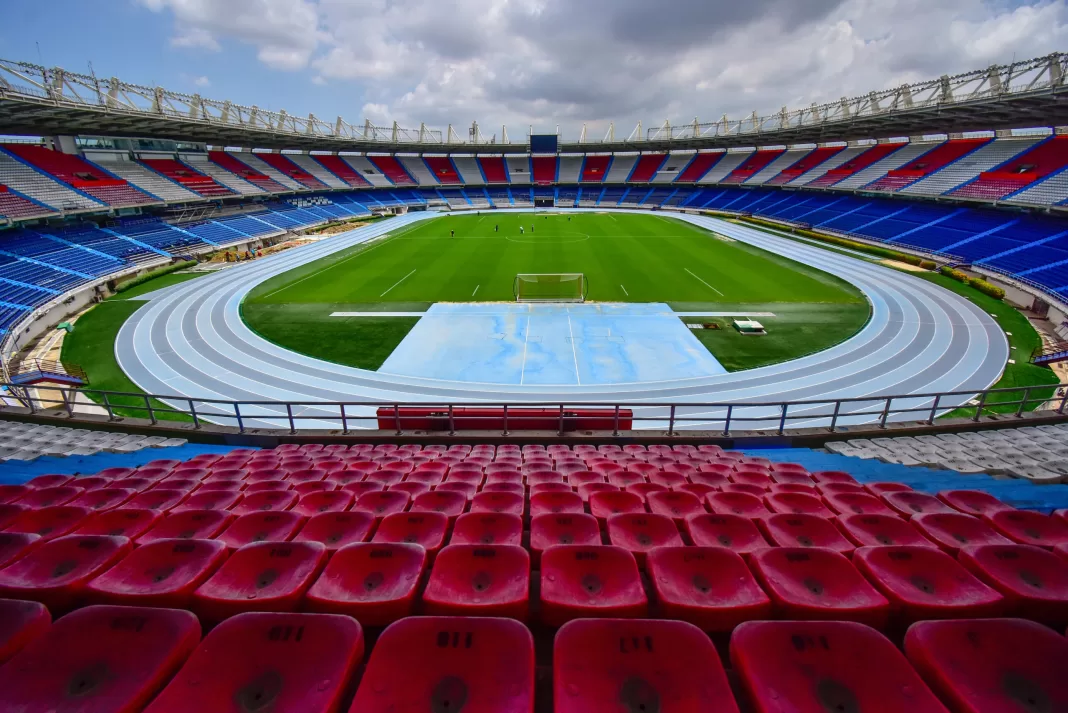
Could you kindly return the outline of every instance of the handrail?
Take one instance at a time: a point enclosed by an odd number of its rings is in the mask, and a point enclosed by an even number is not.
[[[957,409],[971,410],[974,423],[993,407],[1013,409],[1016,418],[1049,402],[1056,415],[1064,417],[1068,401],[1068,383],[1007,388],[886,395],[793,401],[688,402],[638,403],[536,401],[507,403],[477,402],[464,403],[364,401],[331,402],[321,401],[238,401],[170,395],[151,395],[46,385],[31,387],[10,383],[1,385],[15,402],[34,415],[57,411],[75,417],[75,403],[97,402],[105,411],[110,422],[126,417],[145,418],[155,426],[176,418],[192,422],[194,430],[203,428],[205,422],[237,428],[239,433],[250,431],[296,434],[301,428],[338,431],[345,435],[379,428],[379,408],[399,415],[401,409],[435,409],[446,415],[449,435],[456,432],[466,418],[484,421],[486,415],[466,416],[458,406],[520,410],[538,408],[559,413],[559,433],[565,432],[565,422],[577,409],[630,410],[633,430],[659,430],[675,436],[681,429],[713,432],[729,438],[733,433],[759,431],[781,436],[790,429],[822,429],[833,433],[844,427],[873,424],[883,430],[890,422],[932,426],[937,418]],[[394,429],[401,436],[403,419],[391,417]],[[500,432],[507,436],[507,415]],[[620,432],[617,419],[613,434]],[[998,395],[1020,397],[1000,399]]]

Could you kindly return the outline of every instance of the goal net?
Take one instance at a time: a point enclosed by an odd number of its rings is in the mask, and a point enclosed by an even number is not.
[[[583,303],[588,292],[588,281],[583,273],[552,273],[550,274],[518,274],[515,279],[514,288],[515,297],[518,302],[558,302]]]

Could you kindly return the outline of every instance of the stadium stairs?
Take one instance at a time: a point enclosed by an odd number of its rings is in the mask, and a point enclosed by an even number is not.
[[[106,205],[116,207],[142,206],[163,203],[159,199],[132,186],[127,182],[76,156],[53,151],[40,146],[29,144],[0,144],[0,150],[58,181]]]
[[[166,711],[215,710],[221,705],[309,713],[401,710],[547,712],[710,710],[767,713],[784,710],[958,712],[1068,709],[1068,691],[1057,663],[1068,657],[1068,517],[1045,512],[1068,486],[1006,485],[998,481],[801,450],[725,451],[715,446],[507,445],[287,444],[264,450],[137,441],[119,434],[40,431],[41,427],[0,422],[25,444],[92,437],[102,453],[0,464],[0,687],[5,705],[21,710],[60,710],[74,695],[83,709]],[[1064,426],[1020,429],[1018,442],[1063,439]]]

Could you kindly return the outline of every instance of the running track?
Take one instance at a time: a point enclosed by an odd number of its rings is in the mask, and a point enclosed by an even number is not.
[[[118,363],[137,385],[150,394],[235,401],[284,401],[305,403],[294,407],[294,415],[316,418],[297,422],[300,428],[340,429],[339,409],[316,406],[314,402],[541,402],[562,403],[596,402],[638,404],[755,403],[984,390],[997,381],[1009,356],[1008,341],[995,320],[965,299],[923,280],[898,271],[715,218],[661,213],[788,257],[840,277],[858,287],[872,303],[872,319],[855,337],[824,352],[786,363],[730,374],[680,380],[599,386],[494,386],[396,376],[336,365],[288,351],[257,336],[240,320],[239,305],[250,290],[270,277],[440,213],[420,212],[398,217],[161,290],[123,325],[115,344]],[[247,427],[287,427],[285,406],[269,404],[241,407]],[[710,430],[721,428],[725,409],[707,410],[679,405],[676,415],[708,419],[683,423],[678,428]],[[735,408],[733,418],[757,418],[750,428],[778,427],[779,409],[772,407]],[[789,421],[791,429],[826,424],[830,406],[806,406],[789,410],[812,418]],[[218,423],[234,425],[233,410],[197,402],[197,412]],[[872,416],[848,416],[848,412],[879,407],[875,401],[843,407],[839,423],[846,425],[877,420]],[[636,407],[635,416],[666,418],[665,406]],[[931,406],[931,399],[895,400],[894,408]],[[927,414],[893,414],[889,420],[919,420]],[[637,422],[635,428],[665,428],[666,421]],[[373,414],[371,407],[350,407],[349,416]],[[970,396],[941,400],[946,408],[965,403]],[[350,428],[373,428],[372,421],[349,421]],[[184,400],[168,402],[185,409]]]

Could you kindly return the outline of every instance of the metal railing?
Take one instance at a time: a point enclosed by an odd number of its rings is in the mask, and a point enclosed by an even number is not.
[[[19,406],[33,414],[66,414],[70,419],[101,408],[110,422],[132,417],[144,419],[157,426],[182,421],[199,430],[207,424],[235,427],[243,434],[251,430],[295,434],[303,428],[341,432],[342,436],[366,430],[389,430],[403,436],[406,417],[404,409],[432,410],[437,432],[454,434],[472,420],[486,421],[486,415],[466,415],[464,408],[501,409],[499,432],[506,437],[521,418],[529,418],[530,409],[539,409],[542,422],[551,411],[559,435],[574,429],[575,413],[587,409],[612,412],[610,432],[617,436],[629,420],[631,430],[666,431],[670,437],[684,431],[700,431],[728,437],[739,432],[759,431],[781,436],[788,430],[809,429],[830,431],[861,426],[885,429],[891,422],[931,427],[939,417],[954,413],[977,422],[985,415],[996,413],[1017,418],[1042,407],[1059,416],[1067,415],[1068,383],[969,391],[956,391],[784,402],[748,402],[628,403],[595,402],[449,403],[419,402],[232,401],[216,399],[128,393],[47,385],[28,387],[15,384],[0,384],[6,390],[8,406]]]

